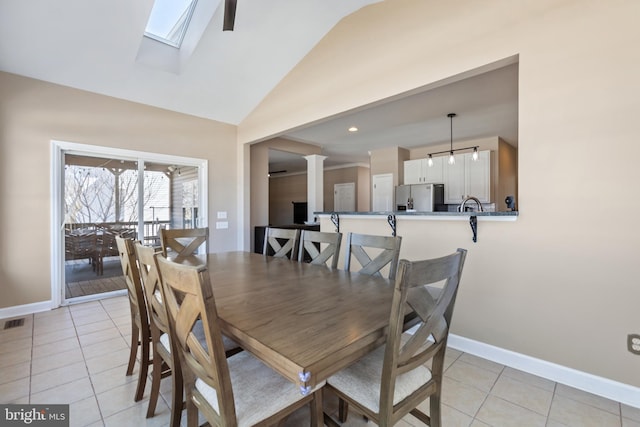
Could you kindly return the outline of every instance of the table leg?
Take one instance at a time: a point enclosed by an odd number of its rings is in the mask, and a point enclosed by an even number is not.
[[[322,388],[320,388],[314,392],[314,397],[310,404],[311,415],[311,427],[322,427],[324,424],[323,415],[324,417],[323,408],[323,392]]]

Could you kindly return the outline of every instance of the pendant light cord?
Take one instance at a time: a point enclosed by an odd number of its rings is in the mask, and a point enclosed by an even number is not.
[[[453,121],[453,117],[457,116],[456,115],[456,113],[449,113],[448,116],[450,119],[450,151],[453,152],[452,142],[453,138],[452,139],[453,127],[452,123]]]

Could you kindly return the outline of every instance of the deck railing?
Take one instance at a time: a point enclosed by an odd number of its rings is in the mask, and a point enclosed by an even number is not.
[[[94,230],[98,230],[101,228],[105,228],[125,230],[131,229],[137,231],[138,223],[137,221],[124,222],[118,221],[114,222],[86,223],[65,223],[65,229],[72,233],[77,232],[81,230],[85,230],[89,231]],[[157,220],[153,221],[144,221],[144,244],[158,244],[159,229],[163,228],[169,228],[170,222],[169,220]]]

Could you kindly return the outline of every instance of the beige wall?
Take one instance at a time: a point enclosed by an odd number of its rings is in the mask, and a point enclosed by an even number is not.
[[[307,174],[297,174],[284,177],[271,177],[269,180],[269,225],[284,225],[293,224],[293,202],[307,202]]]
[[[334,208],[334,184],[351,183],[355,183],[356,199],[356,211],[370,211],[370,193],[370,183],[369,168],[360,166],[324,170],[324,211],[332,211]]]
[[[635,213],[640,207],[637,184],[640,180],[638,130],[634,117],[639,117],[640,33],[637,29],[640,2],[628,1],[556,0],[453,2],[430,0],[396,0],[368,6],[341,21],[238,128],[240,143],[254,141],[373,102],[421,87],[506,58],[519,58],[519,145],[518,162],[520,218],[514,223],[480,224],[478,244],[472,243],[466,227],[425,228],[421,233],[426,238],[437,232],[428,254],[447,253],[459,245],[469,248],[469,267],[464,276],[454,320],[454,332],[459,335],[631,385],[640,386],[639,358],[626,351],[626,334],[639,331],[640,265],[637,261],[639,234]]]
[[[393,185],[396,186],[400,184],[404,178],[404,161],[410,159],[410,151],[400,147],[394,146],[375,150],[371,150],[370,161],[370,170],[371,176],[381,174],[393,173]]]
[[[215,251],[233,250],[237,248],[238,218],[236,127],[189,116],[0,72],[0,237],[0,308],[51,300],[50,259],[51,231],[50,158],[51,140],[55,140],[199,158],[208,159],[209,225],[215,224],[215,211],[228,211],[229,230],[217,230],[212,227],[210,246]]]

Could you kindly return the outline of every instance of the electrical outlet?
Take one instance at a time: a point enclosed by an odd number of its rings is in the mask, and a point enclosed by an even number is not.
[[[627,340],[627,345],[628,351],[636,355],[640,355],[640,334],[629,334]]]

